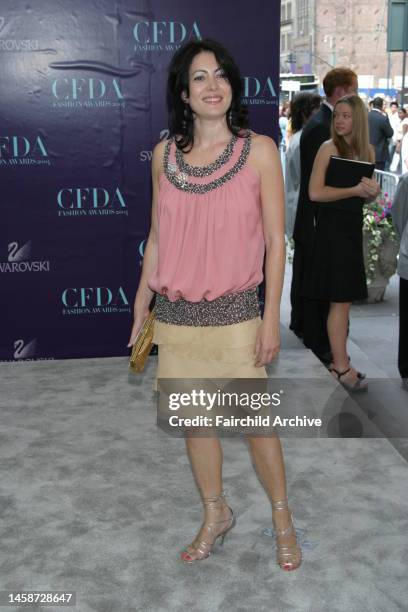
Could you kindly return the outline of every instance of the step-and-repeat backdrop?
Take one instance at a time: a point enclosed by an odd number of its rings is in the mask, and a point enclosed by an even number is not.
[[[225,43],[239,63],[244,80],[244,102],[249,105],[252,129],[276,137],[279,60],[279,1],[236,0],[232,2],[185,0],[43,0],[2,0],[0,6],[0,184],[1,210],[0,233],[0,361],[125,355],[132,318],[132,307],[141,268],[146,237],[149,229],[151,191],[150,168],[152,146],[167,135],[165,92],[167,66],[174,51],[190,39],[210,37]]]

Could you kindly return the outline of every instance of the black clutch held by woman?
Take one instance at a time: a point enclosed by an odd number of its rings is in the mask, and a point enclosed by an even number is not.
[[[334,156],[331,156],[326,172],[325,183],[328,186],[338,188],[349,188],[358,185],[363,177],[372,178],[375,168],[375,164],[368,162],[347,159]],[[361,212],[364,202],[364,198],[358,197],[353,197],[324,203],[324,208],[338,209],[353,212]]]
[[[375,167],[374,163],[356,160],[352,160],[334,156],[331,156],[326,174],[326,185],[342,188],[352,187],[358,184],[363,177],[372,178]]]

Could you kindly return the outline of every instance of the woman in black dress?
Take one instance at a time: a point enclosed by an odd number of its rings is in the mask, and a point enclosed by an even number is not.
[[[327,321],[327,327],[333,358],[330,372],[350,391],[366,391],[367,385],[362,374],[356,371],[349,361],[346,347],[350,306],[353,301],[367,298],[367,292],[362,243],[363,205],[366,200],[375,198],[381,189],[374,179],[363,177],[361,182],[352,187],[331,187],[332,181],[328,171],[331,156],[374,163],[375,158],[374,149],[369,143],[368,118],[366,109],[361,99],[355,94],[342,97],[334,107],[332,126],[332,138],[321,145],[315,160],[309,186],[309,195],[311,200],[320,204],[316,221],[315,238],[312,259],[308,268],[310,272],[306,278],[304,292],[307,298],[330,301],[330,309]]]

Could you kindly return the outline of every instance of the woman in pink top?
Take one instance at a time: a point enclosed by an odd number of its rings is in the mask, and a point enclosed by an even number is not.
[[[216,379],[232,380],[250,378],[267,379],[265,365],[274,359],[280,348],[279,317],[285,258],[283,181],[278,151],[271,138],[249,132],[246,107],[241,105],[242,81],[238,68],[229,54],[218,42],[207,40],[189,42],[177,51],[170,64],[167,91],[170,139],[155,146],[152,163],[153,197],[151,227],[145,251],[143,268],[134,306],[134,322],[129,343],[130,347],[149,312],[150,303],[155,295],[155,325],[154,340],[159,346],[157,381],[160,390],[162,379],[201,379],[205,385]],[[186,444],[193,472],[204,505],[204,521],[195,539],[180,555],[184,562],[192,563],[209,556],[217,539],[222,540],[235,524],[235,516],[225,500],[222,482],[222,451],[219,439],[214,430],[190,428],[186,432]],[[301,555],[287,502],[285,475],[281,446],[276,434],[263,435],[259,432],[247,437],[257,470],[272,503],[272,516],[277,538],[277,556],[279,565],[286,570],[296,569],[301,564]],[[259,312],[257,287],[263,279],[262,270],[265,252],[265,307],[262,321]]]

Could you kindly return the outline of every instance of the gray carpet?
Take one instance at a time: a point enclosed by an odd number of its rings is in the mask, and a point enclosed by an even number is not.
[[[182,439],[169,436],[156,427],[152,383],[156,358],[152,357],[143,376],[130,375],[124,358],[37,362],[1,365],[0,458],[0,513],[1,519],[0,590],[74,590],[77,595],[77,606],[65,609],[85,612],[237,611],[328,611],[375,612],[407,610],[408,468],[405,460],[386,439],[283,439],[290,499],[305,559],[299,571],[287,574],[278,568],[270,528],[270,507],[252,467],[243,439],[223,439],[225,488],[238,519],[236,528],[226,537],[225,545],[207,560],[187,567],[178,560],[178,551],[193,538],[201,521],[201,510]],[[331,378],[320,364],[293,339],[287,342],[271,375],[287,375],[291,372],[324,379]],[[30,610],[34,607],[4,606],[1,610]],[[64,608],[53,606],[36,609],[57,611]]]

